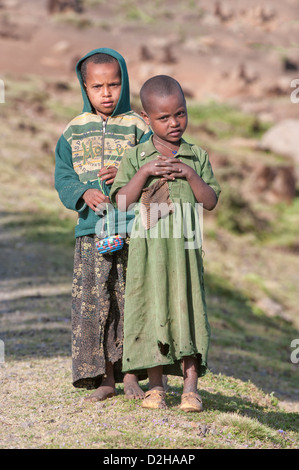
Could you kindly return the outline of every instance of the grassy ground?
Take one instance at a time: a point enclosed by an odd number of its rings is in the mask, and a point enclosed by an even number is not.
[[[71,334],[70,311],[74,217],[62,207],[53,188],[54,146],[68,118],[80,110],[81,105],[75,85],[66,90],[57,83],[43,83],[32,76],[20,84],[7,82],[6,100],[10,105],[1,105],[4,126],[0,163],[2,197],[0,203],[0,298],[0,336],[5,346],[5,362],[0,365],[1,396],[0,419],[0,447],[4,449],[56,449],[60,448],[77,449],[213,449],[217,448],[298,449],[298,365],[291,362],[291,341],[298,337],[298,296],[297,292],[299,261],[295,250],[296,232],[289,226],[298,226],[298,198],[289,206],[252,206],[254,214],[282,214],[274,229],[271,220],[262,238],[257,227],[241,231],[236,218],[234,226],[226,227],[219,215],[226,209],[225,205],[204,218],[204,240],[207,300],[212,333],[209,361],[210,371],[198,384],[204,403],[204,412],[197,415],[186,415],[178,409],[183,382],[178,378],[169,378],[168,409],[156,411],[143,410],[138,402],[125,400],[121,384],[116,397],[97,404],[87,404],[82,401],[87,391],[73,388],[71,381]],[[257,156],[249,148],[242,151],[230,146],[233,112],[217,108],[214,104],[203,114],[214,134],[218,129],[212,125],[221,116],[223,125],[216,136],[201,127],[200,114],[191,117],[190,134],[194,139],[200,138],[211,153],[229,153],[231,159],[224,168],[219,168],[219,178],[225,190],[237,183],[227,177],[228,165],[236,170],[242,166],[242,157],[249,161]],[[247,124],[246,136],[252,130],[252,117],[242,116]],[[248,204],[232,217],[248,214]],[[275,162],[275,156],[261,154],[259,158],[268,158]],[[14,106],[19,109],[18,115],[13,112]],[[147,384],[145,380],[141,386],[146,390]]]

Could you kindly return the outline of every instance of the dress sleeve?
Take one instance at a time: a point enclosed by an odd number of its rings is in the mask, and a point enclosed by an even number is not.
[[[201,178],[214,190],[218,199],[221,192],[221,188],[219,184],[214,175],[212,167],[209,158],[208,153],[197,146],[193,146],[192,149],[198,159],[198,163],[196,166],[198,169],[198,173]]]
[[[118,191],[128,183],[139,169],[137,159],[137,148],[135,147],[127,151],[124,155],[121,161],[115,178],[111,188],[109,197],[112,203],[116,208],[116,202],[115,198]]]

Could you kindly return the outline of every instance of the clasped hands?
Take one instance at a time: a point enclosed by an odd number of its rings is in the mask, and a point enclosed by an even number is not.
[[[161,176],[164,181],[170,180],[171,182],[177,178],[184,178],[189,179],[194,171],[190,166],[185,164],[180,160],[176,158],[159,155],[156,160],[154,160],[143,166],[147,166],[147,172],[152,176]]]

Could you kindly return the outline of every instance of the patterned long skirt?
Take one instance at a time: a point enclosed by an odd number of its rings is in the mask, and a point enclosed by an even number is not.
[[[128,252],[128,244],[125,243],[123,249],[111,254],[100,254],[95,245],[98,239],[95,235],[76,238],[72,295],[72,365],[73,383],[74,387],[97,388],[100,384],[102,379],[105,374],[107,361],[113,363],[116,383],[123,382],[123,375],[121,371],[123,346],[123,323],[125,280]]]

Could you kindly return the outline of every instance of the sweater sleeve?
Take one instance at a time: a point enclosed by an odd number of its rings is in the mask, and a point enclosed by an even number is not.
[[[55,187],[58,193],[60,199],[66,208],[79,212],[85,209],[86,204],[82,198],[82,196],[89,186],[81,182],[73,167],[72,160],[72,150],[70,145],[62,134],[58,141],[55,152]]]

